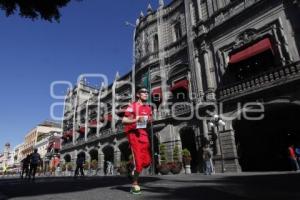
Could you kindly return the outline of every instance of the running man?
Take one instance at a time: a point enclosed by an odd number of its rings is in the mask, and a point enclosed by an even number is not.
[[[137,101],[130,104],[127,108],[124,115],[122,122],[124,125],[124,129],[128,139],[133,155],[134,164],[134,168],[131,175],[132,177],[132,184],[131,193],[136,194],[140,194],[141,192],[138,182],[139,176],[143,169],[148,167],[150,165],[151,161],[150,145],[147,130],[147,125],[152,119],[152,111],[150,106],[146,104],[148,97],[148,93],[147,89],[143,87],[138,87],[136,93]]]

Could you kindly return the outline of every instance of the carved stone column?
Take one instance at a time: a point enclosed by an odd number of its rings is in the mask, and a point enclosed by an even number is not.
[[[198,16],[199,20],[202,20],[202,11],[201,4],[201,0],[197,0],[197,6]]]
[[[199,51],[197,50],[195,50],[195,75],[197,87],[198,94],[196,95],[199,96],[201,98],[203,95],[203,90],[202,79],[201,64],[200,66]]]
[[[121,150],[120,152],[119,148],[117,148],[114,153],[114,165],[115,167],[119,167],[120,166],[121,158]]]
[[[209,139],[208,136],[208,129],[207,120],[205,119],[202,120],[203,126],[203,136],[208,140]]]
[[[78,152],[79,151],[75,150],[71,153],[71,161],[73,168],[73,170],[75,170],[77,157]]]
[[[99,149],[98,154],[98,169],[100,170],[97,172],[101,174],[99,175],[104,175],[104,156],[103,152]]]
[[[113,171],[114,169],[114,174],[118,173],[117,172],[117,168],[120,167],[121,159],[121,152],[118,147],[117,149],[116,147],[114,158],[114,167]]]
[[[210,101],[214,101],[215,100],[214,87],[213,80],[211,72],[212,66],[211,67],[211,62],[209,54],[210,53],[208,45],[207,46],[206,42],[203,42],[201,46],[202,53],[204,62],[204,67],[206,78],[207,83],[206,100]]]

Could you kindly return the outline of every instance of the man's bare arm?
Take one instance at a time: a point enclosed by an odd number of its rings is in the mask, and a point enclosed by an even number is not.
[[[122,122],[124,124],[129,124],[137,122],[138,119],[137,118],[135,119],[131,119],[127,117],[123,117]]]

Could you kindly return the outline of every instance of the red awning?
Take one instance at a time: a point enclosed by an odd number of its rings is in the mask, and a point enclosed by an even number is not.
[[[184,89],[188,91],[188,84],[189,84],[188,80],[184,79],[182,80],[180,80],[176,82],[175,83],[171,88],[171,90],[172,92],[178,89]]]
[[[162,98],[162,91],[161,87],[157,87],[159,88],[156,88],[152,90],[152,95],[151,93],[152,96],[152,100],[156,102],[161,102]]]
[[[229,63],[232,64],[237,63],[241,61],[245,60],[256,55],[268,50],[270,50],[273,52],[272,44],[269,38],[266,38],[250,46],[245,49],[231,55],[230,54],[230,58]]]

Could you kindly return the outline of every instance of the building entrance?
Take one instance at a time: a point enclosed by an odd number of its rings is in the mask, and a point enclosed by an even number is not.
[[[120,144],[119,147],[119,148],[121,152],[121,161],[129,161],[131,153],[131,148],[130,150],[129,144],[128,142],[124,142]]]
[[[114,165],[114,151],[113,147],[109,146],[107,146],[103,149],[104,157],[104,164],[103,162],[104,166],[103,165],[104,169],[104,172],[105,174],[112,173],[112,170],[110,170],[110,167]]]
[[[190,151],[192,159],[191,160],[191,171],[192,173],[196,173],[197,172],[198,158],[199,157],[197,151],[196,145],[196,141],[195,134],[192,128],[188,127],[184,128],[183,127],[180,131],[181,142],[182,144],[182,149],[187,149]]]
[[[282,171],[291,170],[292,168],[289,158],[288,149],[289,145],[300,146],[300,131],[299,120],[300,106],[292,104],[276,104],[278,105],[266,106],[263,120],[248,120],[244,118],[241,120],[234,121],[233,126],[235,133],[235,137],[239,161],[242,171]]]

